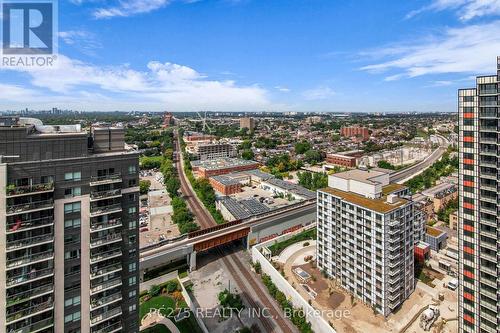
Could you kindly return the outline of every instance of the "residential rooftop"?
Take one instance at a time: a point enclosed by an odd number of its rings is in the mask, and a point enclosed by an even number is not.
[[[351,192],[346,192],[338,189],[328,187],[318,191],[333,195],[358,206],[380,213],[385,214],[406,204],[409,203],[409,200],[399,197],[395,198],[395,203],[391,203],[387,202],[387,194],[379,198],[373,199]],[[392,184],[387,186],[394,185]]]
[[[372,185],[376,185],[380,183],[374,179],[385,174],[389,173],[377,170],[372,170],[374,169],[368,170],[354,169],[347,171],[333,174],[333,176],[344,179],[350,180],[354,180]]]
[[[305,188],[299,185],[295,184],[276,178],[270,178],[265,181],[265,182],[280,188],[297,195],[303,197],[307,199],[312,199],[316,198],[316,193]]]
[[[246,160],[235,158],[219,158],[215,159],[199,161],[199,160],[191,162],[192,166],[209,170],[215,170],[228,168],[240,166],[244,166],[253,165],[258,166],[259,164],[258,162]]]

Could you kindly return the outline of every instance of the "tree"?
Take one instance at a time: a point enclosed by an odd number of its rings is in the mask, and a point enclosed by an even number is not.
[[[174,197],[178,195],[178,191],[180,188],[180,182],[178,178],[176,177],[171,177],[165,180],[165,186],[167,191],[171,197]]]
[[[306,141],[302,141],[295,144],[295,153],[298,154],[303,154],[307,151],[311,149],[311,145],[310,143]]]
[[[149,180],[140,180],[139,182],[140,194],[147,194],[149,191],[151,185],[151,181]]]
[[[242,152],[242,158],[246,160],[252,160],[254,158],[254,154],[252,150],[248,149]]]
[[[388,162],[384,160],[379,160],[377,164],[378,167],[381,168],[393,170],[397,169],[395,167],[395,166]]]
[[[310,149],[305,154],[305,161],[312,164],[320,162],[322,159],[321,153],[319,151]]]

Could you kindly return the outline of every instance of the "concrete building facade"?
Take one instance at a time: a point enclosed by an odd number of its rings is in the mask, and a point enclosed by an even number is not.
[[[138,179],[138,154],[124,150],[123,129],[109,128],[95,128],[91,134],[81,130],[78,126],[43,126],[38,119],[12,118],[0,120],[0,220],[2,225],[0,233],[0,332],[80,332],[85,333],[110,332],[138,332],[138,304],[139,282],[137,213],[139,196]]]
[[[409,195],[409,189],[403,186],[389,183],[388,175],[382,172],[354,170],[329,176],[329,187],[318,191],[317,196],[317,220],[318,226],[317,249],[317,260],[318,268],[325,272],[331,277],[339,281],[342,287],[364,302],[374,307],[376,311],[386,316],[399,307],[410,295],[415,288],[414,273],[414,207]]]
[[[459,248],[459,314],[459,332],[480,332],[495,333],[500,330],[499,265],[499,244],[498,239],[499,223],[499,195],[498,190],[500,175],[498,170],[499,156],[498,146],[499,140],[500,60],[498,56],[497,61],[497,75],[476,77],[476,88],[458,90],[459,137],[459,195],[458,226]]]

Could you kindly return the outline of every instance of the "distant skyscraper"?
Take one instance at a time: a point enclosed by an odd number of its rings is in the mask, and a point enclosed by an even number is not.
[[[478,332],[496,333],[500,331],[499,272],[500,263],[499,258],[500,249],[499,242],[499,195],[500,185],[499,160],[500,154],[498,145],[500,141],[499,137],[500,65],[500,57],[497,57],[497,75],[483,76],[476,77],[476,88],[458,90],[459,127],[459,152],[460,156],[459,179],[459,226],[458,230],[459,240],[459,332]]]
[[[246,128],[250,131],[253,131],[255,128],[255,119],[251,117],[243,117],[245,118],[240,118],[240,129]]]
[[[124,130],[120,128],[96,128],[90,133],[80,130],[79,126],[42,126],[41,122],[30,118],[0,118],[0,250],[0,333],[21,332],[76,332],[87,333],[138,332],[138,303],[139,281],[138,250],[138,153],[126,151],[124,145]]]

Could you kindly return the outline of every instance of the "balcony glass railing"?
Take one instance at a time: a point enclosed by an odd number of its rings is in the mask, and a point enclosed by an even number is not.
[[[103,313],[101,313],[97,315],[91,316],[91,324],[95,324],[102,321],[112,317],[115,316],[120,315],[122,312],[121,307],[116,307],[118,308],[114,308]]]
[[[91,288],[91,292],[94,293],[99,292],[106,289],[121,285],[123,283],[122,282],[121,278],[116,278],[114,279],[98,283],[94,283],[96,284],[92,287]]]
[[[480,91],[480,95],[492,94],[496,94],[498,93],[497,89],[481,89]]]
[[[122,297],[122,295],[120,291],[111,295],[102,297],[96,298],[91,299],[91,309],[95,309],[123,298]]]
[[[497,113],[494,111],[481,111],[480,113],[480,117],[491,118],[495,118],[497,117]]]
[[[24,247],[33,246],[42,243],[52,241],[54,238],[52,234],[46,234],[48,235],[44,235],[38,236],[25,238],[19,240],[7,241],[7,245],[6,247],[8,251],[19,249]]]
[[[7,277],[6,283],[7,287],[17,286],[17,285],[37,279],[52,275],[53,273],[53,268],[47,268],[45,269],[35,270],[29,273],[25,274],[23,274],[11,277]]]
[[[108,333],[118,331],[122,329],[122,326],[120,322],[118,322],[111,325],[101,328],[93,330],[92,329],[92,333]]]
[[[54,189],[54,184],[52,183],[46,183],[42,184],[38,184],[26,186],[15,186],[11,185],[7,186],[6,191],[6,193],[7,197],[34,194],[41,192],[46,192],[55,190]]]
[[[113,257],[120,256],[121,256],[122,252],[121,249],[116,249],[112,250],[103,252],[99,252],[92,255],[90,259],[91,263],[93,263],[108,259]]]
[[[53,252],[54,251],[51,250],[47,251],[34,254],[22,256],[10,259],[7,259],[7,268],[13,268],[34,262],[46,259],[49,259],[53,257]]]
[[[21,327],[23,328],[10,328],[8,332],[11,333],[29,333],[41,330],[47,328],[51,327],[53,324],[53,319],[51,318],[47,318],[31,324],[32,325]]]
[[[90,197],[92,200],[96,200],[103,199],[116,196],[120,196],[121,194],[121,189],[115,189],[117,190],[112,190],[96,192],[91,192]]]
[[[121,263],[116,263],[102,267],[98,267],[91,269],[91,277],[94,277],[92,278],[99,276],[104,275],[111,272],[120,270],[123,268],[122,267]]]
[[[53,291],[53,285],[51,282],[50,284],[46,284],[41,286],[35,287],[29,290],[11,295],[7,295],[7,307],[24,302],[28,300],[34,296],[48,293],[52,291]]]
[[[121,175],[120,173],[116,173],[114,174],[99,176],[92,176],[90,180],[91,185],[95,184],[96,183],[103,183],[108,182],[121,181]]]
[[[29,203],[13,205],[14,206],[8,206],[6,210],[7,214],[17,214],[22,213],[33,210],[46,209],[53,208],[54,204],[53,200],[45,200],[43,201],[31,202]]]
[[[52,301],[45,301],[45,302],[23,309],[22,310],[10,313],[11,312],[7,311],[6,316],[6,322],[8,323],[17,320],[22,319],[27,316],[33,315],[47,310],[53,307],[53,305]]]
[[[123,239],[122,238],[121,234],[117,233],[112,233],[105,236],[93,239],[90,241],[91,247],[95,247],[104,245],[109,244],[113,242],[121,241]]]
[[[46,217],[44,218],[32,219],[24,221],[20,220],[6,224],[6,232],[9,233],[22,231],[27,229],[47,226],[53,224],[53,218],[51,217]]]
[[[115,211],[119,211],[122,209],[120,203],[116,204],[108,205],[104,206],[100,206],[92,207],[91,210],[91,216],[94,215],[99,215],[104,214]]]
[[[106,222],[92,222],[90,227],[92,231],[96,231],[104,229],[122,226],[122,222],[121,219],[117,218],[119,219],[113,219]]]

